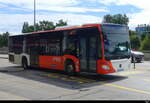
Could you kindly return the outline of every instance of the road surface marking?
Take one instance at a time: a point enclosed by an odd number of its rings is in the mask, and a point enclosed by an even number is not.
[[[150,82],[150,80],[148,79],[142,79],[145,81]]]
[[[66,81],[70,81],[71,83],[71,81],[75,82],[79,82],[81,85],[83,83],[96,82],[96,80],[89,79],[81,77],[70,77],[69,79],[67,75],[66,75],[54,73],[50,74],[46,74],[47,76],[52,78],[56,78]]]
[[[75,79],[83,81],[87,81],[85,82],[90,81],[94,81],[95,83],[96,80],[89,79],[81,77],[76,77],[72,76],[71,78],[72,79],[70,80]],[[52,74],[48,74],[50,78],[51,75],[53,76],[57,76],[56,75],[59,77],[69,78],[68,77],[68,75],[60,74],[56,73],[52,73]]]
[[[126,90],[133,92],[144,94],[146,94],[150,95],[150,92],[148,91],[141,90],[132,88],[130,88],[123,86],[118,85],[109,83],[106,83],[101,81],[96,83],[102,84],[106,86],[113,87],[121,89]],[[79,82],[81,84],[87,82],[87,83],[90,82],[96,82],[96,80],[95,80],[84,78],[73,77],[73,79],[67,78],[59,78],[66,81],[70,81]],[[142,72],[139,71],[134,71],[130,72],[126,72],[123,74],[127,75],[132,74],[138,74]],[[150,83],[150,80],[144,79],[145,81],[149,81]]]
[[[54,78],[59,78],[59,76],[57,75],[49,74],[46,76]]]
[[[120,72],[116,74],[127,76],[127,75],[140,74],[145,73],[141,71],[130,71],[126,72]]]
[[[62,76],[68,76],[63,74],[58,73],[52,73],[50,74]]]
[[[134,89],[135,88],[130,88],[118,85],[114,84],[106,83],[100,83],[103,84],[106,86],[113,87],[125,90],[132,91],[133,92],[145,94],[149,94],[150,96],[150,92],[142,90]]]

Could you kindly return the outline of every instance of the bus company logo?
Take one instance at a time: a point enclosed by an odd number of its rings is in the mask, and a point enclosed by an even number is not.
[[[57,57],[55,57],[54,59],[53,57],[53,61],[57,62],[61,62],[61,58]]]
[[[57,67],[57,65],[56,64],[52,64],[52,65],[49,66],[51,67]]]

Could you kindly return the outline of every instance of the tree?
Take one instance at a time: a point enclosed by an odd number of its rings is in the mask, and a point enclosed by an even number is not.
[[[146,35],[145,39],[142,41],[140,50],[150,50],[150,36],[148,35]]]
[[[66,26],[67,24],[67,22],[64,22],[62,19],[57,22],[59,23],[54,24],[53,22],[49,21],[44,21],[46,20],[41,21],[40,20],[38,24],[37,22],[35,26],[37,27],[36,28],[36,31],[41,31],[48,30],[52,30],[56,28],[58,26]],[[34,25],[29,25],[28,22],[24,22],[23,28],[22,29],[22,33],[34,32]]]
[[[29,26],[28,22],[24,22],[22,30],[22,33],[26,33],[30,30],[28,30]]]
[[[4,46],[8,46],[8,44],[9,32],[5,32],[7,33],[3,33],[4,42]]]
[[[141,35],[141,41],[142,41],[147,37],[145,36],[149,34],[145,34],[145,33]]]
[[[7,32],[0,35],[0,47],[7,47],[8,45],[8,41],[9,33]]]
[[[108,15],[105,15],[103,19],[103,23],[112,23],[113,22],[113,18],[110,14],[106,14]]]
[[[27,29],[26,33],[33,32],[34,32],[34,26],[32,25],[30,25]]]
[[[150,50],[150,35],[147,34],[143,41],[142,41],[141,45],[140,50]]]
[[[41,31],[42,30],[50,30],[55,29],[55,26],[53,22],[51,22],[43,20],[44,21],[40,21],[39,24],[39,29],[37,29]]]
[[[134,49],[139,49],[141,45],[140,40],[135,31],[131,31],[130,29],[129,33],[131,44],[131,48]]]
[[[123,24],[128,25],[129,21],[129,18],[124,14],[125,15],[120,14],[112,15],[109,14],[105,15],[103,19],[103,23],[110,23],[119,24]]]
[[[67,22],[64,22],[62,19],[57,22],[59,23],[56,23],[56,27],[61,26],[66,26],[67,24]]]

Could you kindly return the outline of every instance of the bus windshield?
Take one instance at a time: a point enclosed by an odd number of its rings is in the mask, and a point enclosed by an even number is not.
[[[130,45],[129,36],[128,27],[126,26],[121,25],[107,24],[103,24],[102,26],[102,30],[104,38],[104,42],[105,54],[105,58],[109,58],[109,60],[119,59],[123,59],[131,57],[130,56]]]

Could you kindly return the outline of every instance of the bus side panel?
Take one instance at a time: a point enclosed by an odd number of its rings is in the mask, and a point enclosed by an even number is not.
[[[102,60],[98,60],[97,63],[98,70],[97,73],[102,74],[107,74],[116,72],[116,71],[113,67],[112,63],[110,61]],[[107,70],[105,69],[101,66],[107,66],[111,69]]]
[[[64,70],[63,61],[63,56],[39,56],[39,66],[42,68],[53,69]]]
[[[64,55],[64,62],[68,59],[72,60],[74,62],[75,66],[75,72],[80,72],[80,66],[79,59],[78,59],[74,56],[68,55]]]

